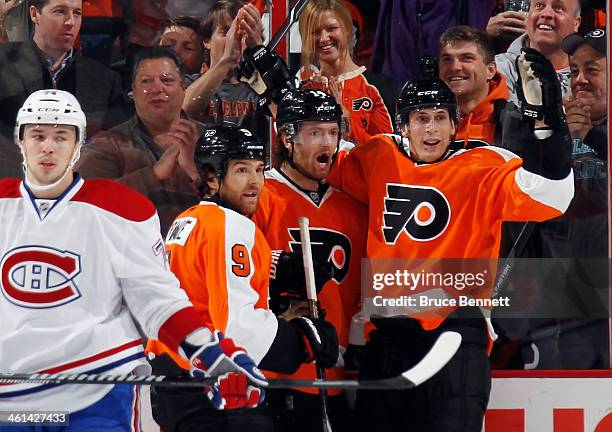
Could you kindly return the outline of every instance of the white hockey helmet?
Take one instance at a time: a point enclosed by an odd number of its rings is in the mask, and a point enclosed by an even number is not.
[[[26,124],[45,124],[72,125],[77,128],[77,145],[83,144],[86,137],[86,117],[76,97],[67,91],[50,89],[46,90],[39,90],[29,95],[19,111],[18,111],[15,130],[15,142],[23,140],[24,129]]]

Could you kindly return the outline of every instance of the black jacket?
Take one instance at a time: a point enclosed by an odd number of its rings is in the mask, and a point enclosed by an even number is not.
[[[12,42],[0,44],[0,134],[12,141],[17,113],[26,99],[32,92],[43,89],[55,88],[73,93],[79,101],[86,115],[88,124],[88,135],[91,136],[101,129],[105,129],[126,120],[130,115],[130,108],[123,95],[120,76],[94,59],[84,57],[76,53],[64,70],[60,73],[54,85],[44,59],[32,40],[24,42]]]

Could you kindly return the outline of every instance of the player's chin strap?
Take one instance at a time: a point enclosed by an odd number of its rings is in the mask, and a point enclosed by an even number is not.
[[[41,192],[49,190],[57,186],[65,179],[68,174],[73,172],[73,168],[80,157],[81,145],[80,143],[76,145],[71,158],[63,174],[59,179],[52,183],[47,185],[41,185],[35,182],[29,175],[30,170],[27,161],[26,153],[23,145],[20,145],[21,152],[23,157],[22,166],[26,183],[32,192]]]

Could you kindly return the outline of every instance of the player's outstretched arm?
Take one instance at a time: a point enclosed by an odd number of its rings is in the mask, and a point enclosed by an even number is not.
[[[571,172],[571,137],[563,108],[561,88],[555,69],[547,58],[536,50],[529,48],[524,48],[516,60],[519,82],[517,88],[517,94],[521,103],[521,111],[525,120],[533,125],[536,138],[533,145],[526,146],[523,157],[526,170],[553,180],[565,179]]]

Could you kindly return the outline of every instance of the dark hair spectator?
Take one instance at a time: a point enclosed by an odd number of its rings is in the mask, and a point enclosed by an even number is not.
[[[441,52],[446,45],[452,45],[458,42],[472,42],[475,44],[483,58],[484,62],[488,64],[495,61],[495,52],[487,33],[481,30],[468,26],[455,26],[449,28],[441,35],[438,49]]]
[[[190,116],[203,122],[216,124],[231,123],[244,127],[256,133],[262,141],[267,142],[269,138],[269,122],[262,110],[258,110],[259,96],[245,83],[237,79],[234,72],[244,50],[248,47],[252,48],[263,43],[263,26],[259,12],[255,6],[242,0],[224,0],[216,3],[202,21],[201,33],[210,56],[210,67],[197,79],[187,87],[183,108]]]
[[[108,128],[128,118],[130,111],[121,89],[121,80],[119,76],[96,60],[82,56],[74,47],[81,28],[82,9],[80,0],[63,1],[59,0],[34,0],[29,7],[30,18],[35,27],[32,41],[0,43],[0,104],[2,108],[0,115],[0,133],[8,140],[12,139],[17,111],[30,93],[42,89],[56,89],[69,91],[77,97],[87,117],[88,135],[91,136],[101,129]]]
[[[136,113],[132,118],[108,131],[99,134],[83,149],[78,171],[86,178],[111,178],[128,185],[147,196],[157,208],[161,223],[161,231],[164,236],[177,214],[199,201],[200,194],[198,187],[200,181],[194,161],[194,151],[197,141],[205,129],[204,125],[189,119],[181,110],[185,93],[181,63],[177,55],[171,48],[155,46],[143,48],[137,55],[132,83]]]
[[[184,74],[184,67],[177,53],[171,48],[164,46],[153,46],[144,48],[137,53],[134,59],[133,67],[131,73],[131,80],[133,84],[141,62],[146,61],[144,60],[160,59],[166,58],[172,60],[178,73],[182,75]]]
[[[438,0],[434,2],[425,2],[421,0],[381,0],[376,30],[371,67],[374,72],[380,72],[394,77],[399,85],[416,78],[423,77],[428,67],[426,60],[437,58],[439,37],[447,28],[457,25],[469,25],[481,29],[485,29],[496,2],[495,0]]]
[[[189,78],[188,85],[192,82],[199,76],[202,69],[203,62],[205,61],[204,55],[203,38],[200,31],[200,22],[197,18],[189,16],[168,18],[161,23],[157,45],[170,47],[175,51],[180,58],[185,70],[185,76]]]
[[[207,41],[211,39],[215,30],[219,27],[224,26],[229,29],[232,20],[238,13],[241,8],[248,3],[244,0],[220,0],[213,6],[209,10],[206,16],[201,19],[200,30],[203,39]]]

